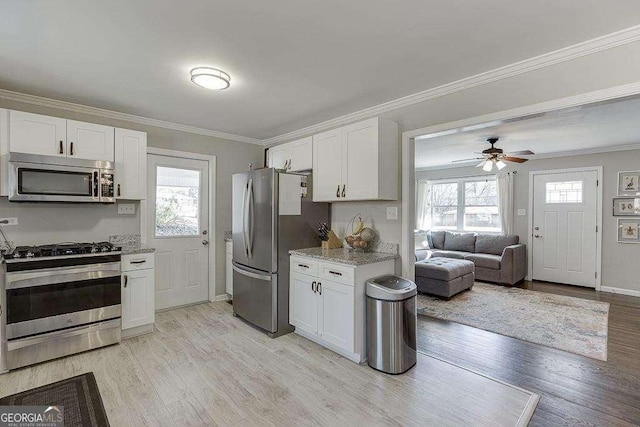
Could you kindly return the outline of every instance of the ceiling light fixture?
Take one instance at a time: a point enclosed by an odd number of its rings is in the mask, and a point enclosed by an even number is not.
[[[492,171],[493,167],[493,162],[490,160],[486,160],[482,168],[484,171],[488,172]]]
[[[219,90],[227,89],[230,85],[230,76],[226,73],[218,69],[207,67],[198,67],[191,70],[191,81],[195,84],[206,89]]]
[[[507,164],[501,160],[498,160],[496,163],[497,168],[498,170],[502,170]]]

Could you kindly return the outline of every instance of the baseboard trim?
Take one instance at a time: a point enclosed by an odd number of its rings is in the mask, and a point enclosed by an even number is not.
[[[222,294],[224,295],[219,295],[215,296],[209,301],[214,302],[228,301],[232,299],[232,297],[228,294]]]
[[[632,296],[636,297],[640,297],[640,291],[621,288],[616,287],[602,286],[601,285],[600,290],[600,291],[605,292],[624,295]]]

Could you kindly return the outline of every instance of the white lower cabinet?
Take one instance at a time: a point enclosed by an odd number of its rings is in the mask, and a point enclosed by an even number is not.
[[[121,297],[123,338],[152,331],[155,318],[155,277],[153,261],[154,253],[144,253],[146,254],[122,255],[122,273],[121,277],[122,291]]]
[[[366,312],[365,280],[384,274],[394,274],[394,261],[390,260],[357,266],[322,261],[295,255],[290,258],[290,324],[296,328],[295,332],[328,348],[357,363],[366,361]]]

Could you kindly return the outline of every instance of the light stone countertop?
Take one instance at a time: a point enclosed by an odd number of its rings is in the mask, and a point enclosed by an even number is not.
[[[123,246],[122,249],[122,255],[127,255],[145,253],[152,253],[156,251],[156,249],[151,247],[144,246],[138,245],[140,246],[135,246],[131,245],[133,246]]]
[[[301,256],[331,262],[356,266],[374,263],[399,258],[399,255],[395,253],[373,252],[351,252],[345,248],[332,249],[326,250],[319,247],[294,250],[289,251],[289,255]]]

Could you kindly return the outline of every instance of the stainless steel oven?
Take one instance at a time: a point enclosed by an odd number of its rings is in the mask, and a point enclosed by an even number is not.
[[[63,157],[45,156],[17,153],[9,153],[9,201],[16,202],[78,202],[101,203],[114,203],[114,166],[113,162],[72,159]]]
[[[0,303],[3,308],[1,319],[4,336],[0,360],[5,360],[5,369],[12,369],[79,352],[119,342],[121,335],[121,321],[120,254],[102,254],[58,256],[24,259],[8,260],[3,263],[3,279],[1,287]]]

